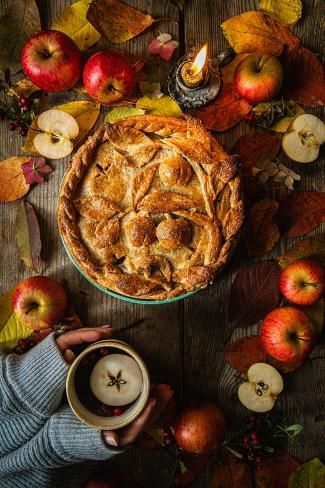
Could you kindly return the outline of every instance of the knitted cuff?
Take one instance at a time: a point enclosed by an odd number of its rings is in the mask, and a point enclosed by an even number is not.
[[[57,409],[60,404],[65,387],[65,380],[68,369],[68,365],[63,358],[58,348],[53,333],[32,349],[23,355],[10,354],[5,357],[3,363],[3,375],[6,386],[14,399],[18,400],[25,411],[49,416]]]
[[[79,420],[74,414],[68,405],[64,405],[58,412],[49,419],[48,424],[48,433],[53,452],[57,458],[66,463],[77,463],[84,460],[106,460],[116,454],[122,453],[125,449],[112,448],[106,444],[102,436],[102,431],[88,426]]]

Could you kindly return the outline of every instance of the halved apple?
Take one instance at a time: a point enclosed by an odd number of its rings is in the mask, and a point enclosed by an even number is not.
[[[106,405],[115,406],[124,406],[136,400],[141,392],[143,381],[142,373],[136,361],[129,356],[121,354],[108,354],[97,362],[92,371],[90,378],[90,387],[95,397]]]
[[[42,113],[38,118],[37,123],[42,132],[36,135],[34,142],[34,146],[40,154],[50,159],[60,159],[70,154],[73,149],[73,140],[79,135],[79,126],[75,119],[69,114],[60,110],[55,109],[51,109]]]
[[[285,134],[282,140],[282,147],[287,156],[294,161],[302,163],[309,163],[317,159],[318,155],[319,155],[320,145],[325,142],[325,124],[317,117],[310,114],[302,114],[295,118],[292,124],[290,131]]]
[[[275,368],[265,363],[256,363],[250,367],[247,373],[248,381],[241,384],[238,390],[238,396],[241,403],[247,408],[255,412],[266,412],[272,409],[278,396],[283,391],[283,381],[281,376]]]

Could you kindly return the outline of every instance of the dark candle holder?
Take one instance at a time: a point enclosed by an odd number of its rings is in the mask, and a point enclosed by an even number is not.
[[[191,87],[191,77],[189,77],[189,85],[184,78],[185,65],[193,63],[196,54],[189,54],[182,57],[172,68],[169,75],[167,85],[170,96],[184,109],[197,109],[212,102],[217,96],[220,90],[221,84],[220,72],[219,67],[228,63],[233,59],[235,52],[231,48],[218,55],[216,59],[208,58],[202,71],[201,78],[197,87],[194,82]]]

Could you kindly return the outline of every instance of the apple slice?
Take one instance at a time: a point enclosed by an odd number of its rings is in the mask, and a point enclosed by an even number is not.
[[[34,146],[40,154],[50,159],[59,159],[65,157],[71,153],[73,149],[73,140],[79,135],[79,126],[75,119],[67,113],[56,109],[51,109],[42,113],[37,119],[38,126],[43,132],[36,135],[34,142]]]
[[[250,367],[247,373],[248,381],[241,384],[238,390],[238,396],[241,403],[248,409],[259,413],[266,412],[272,409],[278,396],[283,391],[283,381],[281,376],[275,368],[265,363],[256,363]]]
[[[320,145],[325,142],[325,124],[317,117],[310,114],[302,114],[295,118],[292,124],[290,132],[285,134],[282,141],[282,147],[287,156],[294,161],[302,163],[310,163],[317,159],[318,155],[319,155]]]
[[[129,356],[122,354],[109,354],[98,361],[92,371],[90,378],[90,386],[93,393],[96,398],[105,404],[111,406],[124,406],[136,400],[142,389],[143,379],[141,371],[136,361]]]

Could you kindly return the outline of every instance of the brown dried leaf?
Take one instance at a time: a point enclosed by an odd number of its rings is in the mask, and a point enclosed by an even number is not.
[[[21,69],[20,60],[20,55],[22,47],[32,35],[41,30],[40,18],[38,8],[35,0],[12,0],[0,20],[0,70],[5,71],[8,67],[14,72]]]
[[[93,0],[89,7],[87,14],[88,21],[103,35],[110,41],[114,43],[122,43],[136,36],[155,22],[153,18],[149,15],[147,15],[116,0]]]
[[[266,132],[253,132],[244,135],[239,138],[233,147],[232,152],[240,155],[242,165],[245,169],[249,169],[254,166],[256,166],[267,161],[272,161],[276,158],[281,146],[281,140],[274,134]]]
[[[225,131],[237,125],[250,110],[253,106],[239,96],[232,83],[224,83],[216,100],[211,104],[196,111],[193,115],[196,118],[202,121],[204,127],[219,132]]]
[[[282,90],[284,95],[298,103],[308,106],[324,106],[325,102],[325,77],[323,64],[317,56],[311,51],[304,47],[300,47],[293,50],[285,50],[280,59],[284,69],[284,82]]]
[[[260,336],[253,336],[249,337],[245,337],[240,339],[235,342],[228,345],[225,351],[225,358],[232,367],[243,374],[246,374],[250,366],[258,362],[262,362],[270,364],[280,372],[284,374],[297,370],[302,364],[302,362],[287,363],[278,361],[268,356],[261,342]]]
[[[42,244],[40,234],[40,230],[37,216],[33,207],[28,201],[24,200],[18,206],[16,217],[16,235],[20,256],[27,267],[37,270],[39,263]]]
[[[304,235],[312,230],[325,220],[325,192],[310,192],[306,191],[298,192],[294,191],[281,201],[276,217],[276,221],[279,227],[281,234],[284,234],[290,237],[296,237]]]
[[[24,78],[18,82],[10,88],[9,92],[11,95],[11,93],[17,96],[25,96],[23,97],[28,98],[32,95],[38,91],[40,91],[40,88],[33,84],[28,78]]]
[[[291,263],[299,259],[306,258],[310,258],[316,261],[325,266],[325,237],[313,237],[311,238],[301,240],[296,243],[283,255],[278,258],[278,262],[281,268],[285,268]]]
[[[300,45],[300,41],[287,27],[280,24],[280,23],[263,12],[249,11],[229,19],[222,24],[221,27],[225,36],[237,53],[248,53],[253,52],[261,55],[266,54],[276,55],[277,56],[281,54],[285,45],[289,45],[291,49]]]
[[[280,293],[278,287],[278,282],[280,269],[276,262],[272,261],[264,261],[255,263],[240,269],[236,276],[231,288],[228,306],[228,318],[233,327],[247,327],[256,323],[263,318],[268,312],[277,307],[280,301]]]
[[[251,209],[244,233],[244,238],[245,246],[248,256],[260,256],[272,250],[275,244],[280,239],[280,234],[277,226],[273,221],[273,217],[277,211],[278,207],[278,203],[274,200],[266,198],[256,203]]]
[[[0,201],[7,202],[16,200],[24,196],[29,190],[30,186],[26,182],[21,166],[29,161],[29,157],[12,157],[8,159],[0,162]]]

